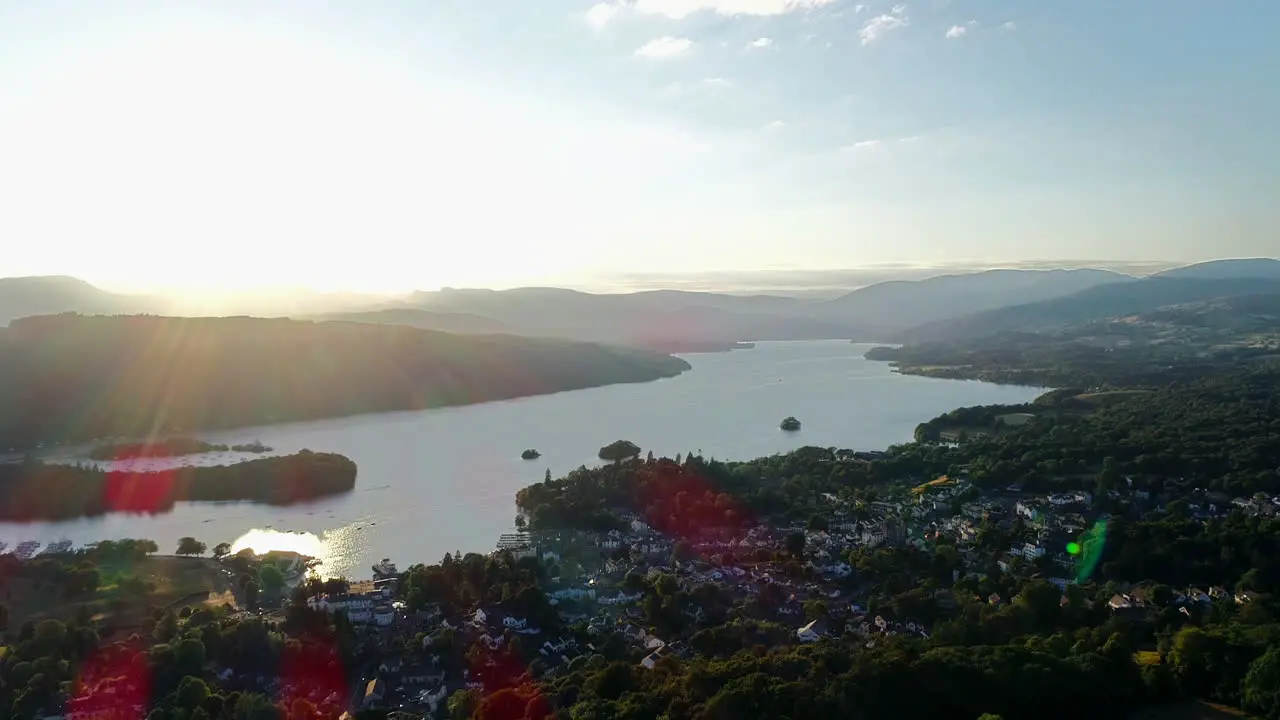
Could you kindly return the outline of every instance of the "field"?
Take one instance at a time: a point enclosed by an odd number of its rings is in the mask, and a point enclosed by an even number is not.
[[[1118,390],[1112,391],[1080,394],[1075,396],[1074,399],[1095,406],[1102,406],[1124,401],[1140,395],[1150,394],[1151,390]]]
[[[940,487],[950,484],[952,481],[948,476],[942,476],[934,480],[926,482],[912,489],[912,494],[919,495],[931,488]]]
[[[24,578],[10,578],[6,582],[2,601],[10,607],[11,626],[17,626],[27,620],[55,619],[66,620],[84,612],[103,622],[105,626],[117,629],[129,628],[139,624],[145,607],[176,607],[206,604],[213,597],[218,602],[233,600],[230,580],[220,565],[211,559],[168,556],[151,556],[141,561],[124,564],[99,566],[100,579],[98,589],[90,596],[68,600],[54,587]],[[141,595],[120,586],[135,577],[143,582],[154,585],[154,589]]]
[[[1149,709],[1132,715],[1130,720],[1252,720],[1252,716],[1238,709],[1223,705],[1201,701],[1193,701]]]

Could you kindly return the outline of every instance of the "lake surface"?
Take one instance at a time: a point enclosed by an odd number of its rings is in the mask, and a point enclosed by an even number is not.
[[[367,577],[372,563],[389,556],[403,567],[415,562],[437,562],[446,552],[493,551],[499,534],[513,530],[515,491],[542,479],[547,468],[558,477],[579,466],[596,464],[600,446],[625,438],[660,456],[700,451],[707,458],[744,460],[810,445],[869,450],[911,440],[915,425],[958,406],[1030,402],[1042,389],[896,375],[886,363],[867,361],[861,356],[871,346],[825,341],[760,343],[752,350],[685,356],[694,369],[674,378],[430,411],[392,413],[201,434],[202,439],[227,444],[260,440],[282,454],[304,449],[337,452],[351,457],[360,468],[354,492],[286,508],[240,503],[183,503],[161,516],[117,515],[60,522],[0,524],[0,540],[12,547],[22,540],[90,542],[106,538],[149,538],[171,553],[179,537],[192,535],[210,545],[235,541],[237,548],[296,550],[322,559],[322,572]],[[231,452],[180,459],[186,463],[219,464],[249,457]],[[799,433],[780,432],[779,421],[793,414],[804,424]],[[543,456],[529,462],[519,458],[525,448],[537,448]]]

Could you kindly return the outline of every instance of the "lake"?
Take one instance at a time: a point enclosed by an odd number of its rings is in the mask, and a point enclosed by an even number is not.
[[[810,445],[869,450],[911,440],[916,424],[959,406],[1030,402],[1042,389],[896,375],[887,364],[863,359],[869,345],[826,341],[758,343],[752,350],[686,356],[693,369],[678,377],[640,384],[619,385],[454,408],[382,414],[200,434],[211,442],[230,444],[260,440],[282,454],[306,448],[347,454],[360,468],[355,491],[289,508],[237,503],[180,503],[173,512],[158,516],[116,515],[60,522],[0,524],[0,542],[72,540],[77,545],[107,538],[149,538],[171,553],[179,537],[191,535],[209,544],[232,541],[239,548],[296,550],[322,559],[322,572],[367,577],[372,563],[387,556],[402,565],[438,561],[446,552],[493,551],[499,534],[513,530],[515,493],[521,487],[542,480],[546,469],[558,477],[581,465],[595,465],[598,448],[617,439],[628,439],[660,456],[700,451],[706,458],[744,460]],[[220,453],[181,459],[202,464],[225,463],[251,456]],[[794,414],[804,425],[799,433],[780,432],[779,421]],[[543,456],[527,462],[519,457],[525,448],[536,448]]]

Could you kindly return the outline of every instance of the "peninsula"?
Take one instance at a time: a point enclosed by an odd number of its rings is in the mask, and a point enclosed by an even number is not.
[[[683,359],[644,350],[565,340],[494,335],[464,336],[394,325],[245,318],[183,318],[148,316],[85,316],[68,314],[15,319],[0,337],[0,448],[30,448],[42,443],[81,442],[96,438],[161,436],[254,425],[477,403],[620,383],[643,382],[677,375],[691,368]]]

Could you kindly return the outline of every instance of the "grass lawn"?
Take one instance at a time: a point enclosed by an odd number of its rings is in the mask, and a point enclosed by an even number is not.
[[[6,585],[3,600],[10,608],[12,626],[16,627],[26,620],[57,619],[64,621],[73,617],[83,608],[93,617],[115,627],[128,627],[139,623],[147,605],[159,607],[205,604],[211,597],[230,598],[231,580],[224,573],[220,565],[211,559],[168,556],[151,556],[141,561],[98,566],[100,577],[98,590],[90,596],[68,599],[57,589],[46,584],[39,585],[27,578],[12,578]],[[133,576],[154,585],[154,590],[141,595],[125,590],[119,583]]]
[[[1096,406],[1101,406],[1124,401],[1137,396],[1149,394],[1153,391],[1137,389],[1139,390],[1124,390],[1108,391],[1092,393],[1086,393],[1075,396],[1074,399]]]

